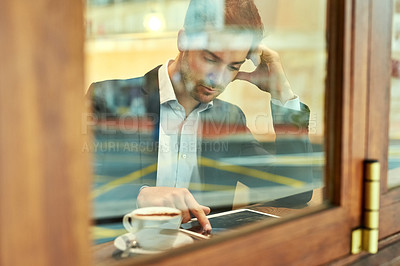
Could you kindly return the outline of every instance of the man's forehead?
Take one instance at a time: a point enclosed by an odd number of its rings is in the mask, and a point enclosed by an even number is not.
[[[192,33],[186,34],[186,39],[184,45],[186,50],[198,50],[221,51],[234,50],[249,51],[252,43],[253,37],[250,33],[244,32],[200,32],[196,33]]]

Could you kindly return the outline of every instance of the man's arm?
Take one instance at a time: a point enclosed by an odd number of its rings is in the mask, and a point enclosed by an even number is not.
[[[297,153],[306,154],[312,151],[308,136],[308,129],[310,109],[302,103],[298,103],[298,99],[293,92],[286,76],[278,53],[264,46],[260,46],[257,52],[252,54],[251,59],[257,67],[253,72],[239,72],[235,79],[240,79],[245,80],[255,85],[261,90],[271,94],[271,109],[276,136],[275,145],[275,154],[292,154]],[[312,167],[308,166],[277,166],[273,167],[269,167],[268,172],[272,172],[280,176],[290,177],[308,184],[312,183]],[[292,199],[295,202],[307,202],[311,197],[312,193],[311,191],[297,197],[293,196]],[[246,153],[248,155],[253,152],[248,149]],[[259,148],[253,148],[259,151]]]

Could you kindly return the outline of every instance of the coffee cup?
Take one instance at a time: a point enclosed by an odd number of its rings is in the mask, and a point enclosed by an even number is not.
[[[127,231],[135,235],[137,243],[141,248],[149,250],[164,250],[172,247],[178,235],[179,229],[178,231],[182,218],[182,214],[180,210],[168,207],[146,207],[144,208],[139,208],[127,214],[123,218],[123,225]]]

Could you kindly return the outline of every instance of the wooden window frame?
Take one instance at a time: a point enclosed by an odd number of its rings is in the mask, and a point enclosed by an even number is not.
[[[20,1],[5,0],[0,3],[0,36],[8,42],[0,43],[0,53],[5,67],[0,72],[1,95],[0,100],[0,152],[7,155],[0,160],[0,230],[0,264],[11,265],[39,264],[44,265],[90,265],[89,216],[90,158],[79,149],[84,141],[90,141],[77,130],[84,109],[75,106],[83,106],[83,41],[83,2],[38,0],[32,6]],[[268,222],[251,225],[236,233],[204,241],[163,254],[115,261],[119,265],[127,265],[158,262],[165,265],[194,264],[220,265],[228,261],[236,264],[305,265],[324,264],[342,258],[350,257],[352,230],[362,224],[361,209],[363,182],[363,163],[365,159],[379,159],[382,165],[380,239],[387,239],[400,231],[400,217],[395,215],[400,206],[400,189],[387,189],[387,167],[390,81],[389,70],[390,60],[391,20],[392,0],[328,0],[327,17],[328,66],[326,88],[326,174],[327,178],[325,195],[330,203],[308,209],[303,215],[283,218],[279,223]],[[32,250],[21,256],[21,250]]]

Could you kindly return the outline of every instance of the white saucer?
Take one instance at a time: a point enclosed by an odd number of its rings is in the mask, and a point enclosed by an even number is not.
[[[118,249],[122,251],[126,251],[126,242],[127,240],[134,241],[135,239],[135,235],[131,233],[127,233],[125,234],[117,237],[114,241],[114,246]],[[172,248],[177,248],[194,242],[193,238],[181,232],[178,232],[178,234]],[[144,254],[155,254],[165,251],[163,250],[149,250],[137,247],[135,247],[130,249],[129,253]]]

